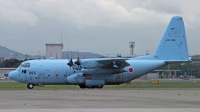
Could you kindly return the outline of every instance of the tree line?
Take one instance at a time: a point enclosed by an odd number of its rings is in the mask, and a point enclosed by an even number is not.
[[[28,59],[23,60],[13,59],[15,58],[11,59],[7,59],[0,61],[0,68],[16,68],[23,62],[27,60]]]
[[[183,63],[173,64],[169,64],[162,67],[157,70],[161,70],[181,70],[176,72],[176,76],[178,78],[180,78],[181,76],[183,77],[187,77],[185,78],[193,76],[197,78],[200,78],[200,63],[194,62],[189,62],[187,63]],[[169,74],[168,71],[167,71],[163,73],[166,74],[164,75],[168,77]],[[175,73],[173,72],[172,72],[173,76]],[[161,73],[158,74],[161,75]]]

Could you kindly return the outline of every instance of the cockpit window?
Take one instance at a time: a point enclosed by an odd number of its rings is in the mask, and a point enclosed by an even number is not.
[[[29,68],[30,67],[30,63],[24,63],[20,65],[20,67]]]

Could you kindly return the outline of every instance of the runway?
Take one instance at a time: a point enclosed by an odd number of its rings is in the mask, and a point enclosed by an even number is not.
[[[116,90],[118,89],[113,90],[109,89],[93,89],[95,90],[88,89],[78,90],[80,89],[76,90],[16,90],[0,91],[0,109],[8,110],[26,109],[29,111],[34,111],[38,109],[67,109],[84,111],[88,111],[88,109],[94,109],[95,111],[104,109],[107,110],[114,110],[118,111],[123,110],[132,111],[136,109],[138,111],[142,110],[147,111],[145,110],[149,110],[155,111],[161,109],[161,110],[166,109],[172,111],[174,110],[179,111],[186,111],[190,110],[194,111],[199,110],[200,104],[200,89],[189,89],[185,90],[175,89],[168,89],[170,90],[164,89],[122,89]]]

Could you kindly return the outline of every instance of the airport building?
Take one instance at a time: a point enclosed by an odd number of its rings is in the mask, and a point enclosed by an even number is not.
[[[192,57],[191,55],[191,60],[197,62],[199,62],[200,60],[200,55],[193,55]]]
[[[62,59],[62,54],[63,44],[57,44],[53,43],[55,44],[45,44],[46,46],[46,59],[50,59],[48,58],[53,57],[56,59]]]

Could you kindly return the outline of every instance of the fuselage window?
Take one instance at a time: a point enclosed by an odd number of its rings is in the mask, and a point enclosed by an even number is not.
[[[30,63],[27,63],[27,67],[29,68],[30,67]]]
[[[21,66],[19,67],[30,68],[30,63],[24,63],[20,65]]]
[[[21,70],[23,71],[21,72],[26,74],[26,70]]]

